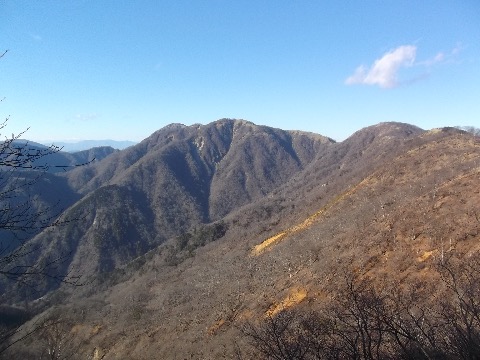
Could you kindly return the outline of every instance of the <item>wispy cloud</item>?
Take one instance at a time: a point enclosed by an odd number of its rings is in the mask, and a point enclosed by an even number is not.
[[[455,62],[455,60],[458,54],[462,51],[463,47],[461,44],[457,44],[454,48],[449,51],[445,52],[444,51],[440,52],[439,52],[433,57],[423,61],[416,62],[416,65],[425,66],[429,67],[439,63],[450,63]]]
[[[429,68],[436,64],[442,63],[451,62],[456,55],[462,50],[460,44],[448,52],[440,52],[428,59],[420,61],[416,61],[417,50],[417,46],[413,45],[402,45],[386,53],[380,58],[374,61],[373,65],[369,68],[364,65],[359,66],[352,75],[345,80],[345,84],[350,85],[358,84],[371,85],[375,85],[385,89],[389,89],[397,87],[402,84],[410,84],[427,77]],[[424,67],[425,72],[419,76],[419,75],[412,79],[401,81],[398,78],[399,71],[403,68],[408,68],[415,66]]]
[[[435,56],[431,58],[417,63],[417,65],[420,65],[431,66],[437,63],[439,63],[445,61],[445,58],[446,56],[444,52],[440,52],[435,55]]]

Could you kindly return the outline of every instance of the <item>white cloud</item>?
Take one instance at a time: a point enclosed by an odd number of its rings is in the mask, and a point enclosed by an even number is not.
[[[461,44],[457,44],[454,48],[447,52],[442,51],[431,57],[421,61],[416,61],[417,46],[413,45],[406,45],[400,46],[386,53],[380,58],[376,60],[370,68],[363,65],[359,66],[352,75],[345,80],[345,84],[350,85],[356,84],[375,85],[385,89],[394,88],[400,85],[411,84],[428,77],[431,69],[434,65],[453,63],[457,62],[457,57],[463,48]],[[401,69],[409,67],[420,67],[423,69],[421,73],[401,81],[398,80],[398,74]]]
[[[368,69],[363,65],[359,66],[352,75],[345,80],[345,83],[349,85],[356,84],[377,85],[382,88],[393,88],[399,85],[398,76],[399,70],[404,67],[410,67],[414,64],[416,56],[416,46],[410,45],[404,45],[398,47],[395,49],[388,52],[374,62],[374,64]]]

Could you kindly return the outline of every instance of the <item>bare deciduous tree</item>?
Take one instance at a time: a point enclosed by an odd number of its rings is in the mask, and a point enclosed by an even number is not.
[[[309,350],[309,346],[306,342],[305,332],[301,324],[302,320],[301,315],[290,311],[283,311],[275,315],[268,316],[262,325],[256,326],[250,323],[245,324],[241,329],[244,335],[248,337],[252,345],[256,350],[258,355],[265,359],[288,360],[307,359]]]
[[[248,324],[241,330],[253,347],[257,357],[265,359],[480,359],[480,261],[476,256],[466,259],[444,261],[438,265],[442,288],[439,298],[430,298],[428,293],[421,291],[425,284],[414,284],[409,288],[401,290],[397,287],[381,288],[382,284],[375,283],[369,279],[352,276],[347,278],[346,285],[324,314],[288,310],[266,319],[261,325]],[[378,290],[374,285],[381,286]]]
[[[46,320],[40,331],[39,336],[43,343],[44,347],[41,357],[53,360],[63,359],[71,356],[68,346],[70,340],[71,342],[71,337],[70,333],[72,328],[72,324],[60,318],[51,318]]]
[[[27,258],[32,252],[39,250],[35,247],[29,246],[25,240],[44,229],[66,224],[74,220],[59,217],[61,210],[38,203],[38,198],[29,190],[38,182],[48,169],[48,156],[60,152],[60,148],[53,145],[43,148],[30,147],[28,142],[19,140],[23,133],[5,139],[0,144],[0,232],[3,236],[0,242],[0,276],[10,280],[27,283],[29,276],[44,276],[53,277],[63,280],[65,275],[48,271],[59,259],[54,259],[41,265],[25,264],[18,260]],[[8,118],[0,126],[0,131],[4,131]],[[73,282],[71,278],[68,282]]]
[[[60,217],[61,209],[40,202],[37,195],[31,190],[42,178],[49,169],[48,157],[62,150],[54,145],[46,147],[31,146],[29,142],[21,139],[27,130],[16,135],[7,136],[3,135],[9,120],[8,115],[0,124],[0,294],[5,294],[5,285],[12,281],[18,285],[34,288],[38,279],[47,277],[73,284],[78,284],[79,277],[70,277],[66,274],[57,272],[56,264],[62,261],[62,256],[37,264],[29,262],[30,257],[34,252],[42,250],[40,246],[31,245],[27,240],[42,230],[48,228],[66,224],[77,219],[66,219]],[[24,311],[22,316],[8,322],[0,321],[0,354],[11,345],[10,339],[17,334],[22,322],[26,320]],[[54,165],[64,169],[72,166]],[[4,51],[0,55],[1,59],[8,51]],[[13,313],[11,309],[6,312]]]

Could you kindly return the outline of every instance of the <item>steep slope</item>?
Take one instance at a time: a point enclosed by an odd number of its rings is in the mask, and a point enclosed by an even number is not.
[[[379,280],[407,285],[420,277],[428,283],[430,269],[445,256],[467,257],[479,251],[480,224],[478,220],[480,145],[478,139],[453,129],[447,129],[425,132],[405,125],[382,124],[357,133],[336,149],[339,163],[333,174],[325,172],[328,182],[314,175],[334,165],[320,156],[302,174],[304,192],[292,182],[278,191],[278,197],[272,195],[229,215],[226,220],[231,225],[224,237],[198,251],[196,255],[175,266],[165,264],[162,251],[150,253],[139,271],[130,280],[122,282],[91,298],[90,303],[80,299],[75,306],[88,312],[81,325],[87,329],[100,328],[83,348],[84,354],[98,354],[106,359],[154,357],[166,358],[187,357],[211,359],[234,356],[234,343],[245,345],[237,329],[245,320],[254,321],[287,307],[300,306],[316,309],[333,297],[345,274],[355,270]],[[267,208],[278,206],[267,215]],[[93,312],[86,311],[94,303]]]
[[[49,147],[25,140],[14,140],[2,144],[8,146],[3,148],[3,162],[4,166],[0,166],[0,221],[1,225],[0,234],[0,253],[2,257],[2,270],[10,266],[6,259],[10,259],[15,250],[20,250],[23,244],[44,229],[52,224],[63,211],[80,199],[80,195],[70,187],[65,178],[57,175],[66,172],[77,166],[105,158],[116,150],[105,147],[91,149],[87,151],[71,154],[60,151],[55,146]]]
[[[91,275],[111,270],[147,252],[154,242],[153,214],[143,194],[139,194],[117,185],[112,185],[104,187],[84,197],[61,216],[60,220],[63,225],[47,229],[28,242],[26,247],[28,254],[20,259],[22,264],[28,265],[35,264],[34,268],[43,270],[37,275],[27,277],[29,282],[33,288],[22,295],[35,298],[59,286],[58,275],[65,274],[67,282],[74,282],[81,278],[80,283],[91,282]],[[5,296],[9,295],[13,291],[6,291]],[[13,298],[18,301],[20,297]]]
[[[200,223],[205,223],[219,219],[231,211],[260,198],[282,184],[305,167],[319,153],[334,143],[330,140],[318,135],[303,133],[290,133],[282,130],[260,127],[246,121],[232,120],[221,120],[205,126],[198,125],[186,126],[175,124],[162,129],[137,145],[114,155],[108,159],[88,167],[77,169],[66,175],[73,187],[85,194],[107,184],[115,184],[145,194],[155,216],[155,227],[160,241],[178,234]]]
[[[333,141],[319,135],[261,127],[245,121],[226,119],[207,125],[186,126],[175,124],[160,130],[139,144],[123,151],[114,153],[105,159],[63,174],[72,188],[84,194],[83,198],[64,213],[63,218],[70,222],[67,226],[48,230],[37,236],[30,244],[34,249],[27,259],[28,263],[36,263],[40,267],[61,258],[61,265],[55,264],[56,273],[81,274],[85,277],[114,269],[125,264],[169,239],[183,234],[203,224],[218,220],[228,213],[264,196],[299,172],[313,160],[318,153],[333,145]],[[54,287],[56,282],[48,280],[36,285],[37,296]]]
[[[213,219],[221,218],[234,209],[260,198],[269,193],[279,185],[284,183],[310,163],[318,153],[323,153],[330,146],[334,144],[330,139],[321,136],[299,132],[289,132],[263,127],[260,132],[253,124],[238,123],[232,130],[232,141],[234,145],[218,165],[211,184],[210,212]]]
[[[15,248],[36,234],[43,228],[47,226],[67,208],[81,198],[69,187],[65,179],[53,174],[27,170],[17,171],[1,171],[0,177],[1,197],[0,195],[1,221],[5,228],[0,231],[0,248],[2,254]]]
[[[412,125],[397,123],[382,123],[358,131],[343,142],[334,144],[321,152],[317,153],[316,158],[300,173],[293,177],[283,185],[273,190],[269,196],[260,200],[238,213],[233,214],[237,221],[245,227],[251,227],[250,222],[262,223],[262,229],[268,229],[277,225],[281,221],[287,225],[293,225],[315,212],[321,206],[327,204],[329,200],[348,190],[355,183],[359,182],[374,170],[383,165],[402,152],[414,145],[418,137],[425,131]]]
[[[265,195],[284,182],[311,162],[316,154],[324,151],[334,141],[319,135],[297,132],[292,132],[257,126],[246,121],[223,119],[205,126],[198,125],[188,126],[173,124],[158,131],[137,145],[119,153],[106,161],[87,167],[77,169],[67,175],[69,181],[74,188],[83,193],[87,193],[107,184],[118,184],[135,188],[146,193],[148,198],[155,202],[164,202],[158,198],[166,195],[165,186],[174,186],[173,192],[185,192],[188,198],[187,203],[194,203],[204,220],[220,218],[230,211]]]

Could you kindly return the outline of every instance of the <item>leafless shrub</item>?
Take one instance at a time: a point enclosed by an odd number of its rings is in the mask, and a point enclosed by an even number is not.
[[[329,307],[323,312],[284,311],[273,317],[268,317],[259,325],[247,324],[241,329],[258,357],[265,359],[480,359],[480,262],[475,258],[467,261],[445,261],[437,267],[441,278],[441,284],[445,289],[439,298],[426,298],[426,293],[421,291],[422,284],[411,286],[406,290],[390,287],[377,288],[372,280],[353,276],[347,277],[345,286]]]

